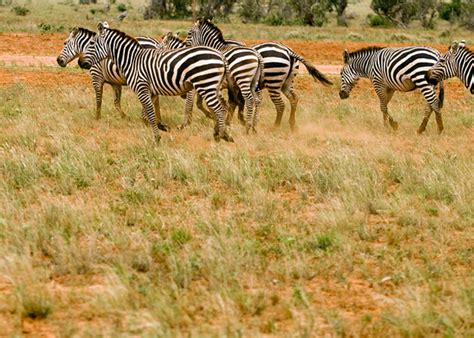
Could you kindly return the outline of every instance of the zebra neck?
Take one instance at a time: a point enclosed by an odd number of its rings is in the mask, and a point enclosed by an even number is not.
[[[469,90],[471,94],[474,94],[474,58],[470,52],[465,48],[462,53],[458,53],[455,57],[453,68],[455,67],[453,76],[457,76],[464,83],[465,87]]]
[[[360,77],[365,78],[369,78],[371,74],[372,70],[373,66],[372,68],[373,63],[371,58],[366,58],[368,59],[363,59],[353,60],[352,63],[352,68],[356,74]]]

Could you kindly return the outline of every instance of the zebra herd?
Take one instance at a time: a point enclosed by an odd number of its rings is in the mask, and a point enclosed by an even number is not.
[[[111,84],[115,94],[115,108],[125,117],[120,105],[121,87],[126,84],[136,93],[142,105],[142,119],[151,125],[157,143],[160,139],[160,130],[168,131],[169,127],[162,123],[158,96],[181,96],[186,99],[182,128],[190,124],[195,95],[198,108],[215,121],[214,130],[214,140],[234,141],[228,130],[235,108],[239,106],[239,120],[245,124],[247,133],[256,131],[259,107],[262,100],[262,90],[266,88],[277,112],[275,126],[280,125],[284,109],[282,93],[290,100],[290,128],[295,129],[295,118],[298,98],[292,86],[301,62],[313,78],[325,85],[332,85],[330,81],[309,62],[282,43],[268,42],[257,44],[249,47],[238,41],[225,39],[220,29],[208,19],[198,19],[189,31],[185,42],[170,33],[164,36],[161,42],[149,37],[132,37],[121,31],[109,28],[107,22],[99,23],[97,33],[81,28],[74,28],[64,43],[64,47],[57,59],[58,64],[63,67],[79,56],[79,66],[90,70],[96,97],[96,119],[101,118],[102,87],[105,82]],[[472,94],[474,90],[473,77],[473,54],[462,42],[453,44],[444,56],[433,48],[425,47],[381,48],[377,47],[366,48],[350,53],[346,50],[343,54],[344,64],[341,73],[340,99],[346,99],[361,76],[370,79],[379,98],[384,122],[394,129],[398,129],[398,124],[388,112],[387,106],[395,91],[405,92],[419,88],[427,102],[426,113],[417,132],[424,132],[431,113],[435,112],[439,134],[444,129],[441,113],[444,89],[443,80],[457,75]],[[228,102],[221,93],[223,88],[228,89]],[[436,95],[435,86],[439,84],[440,94]],[[210,111],[204,109],[203,100]]]

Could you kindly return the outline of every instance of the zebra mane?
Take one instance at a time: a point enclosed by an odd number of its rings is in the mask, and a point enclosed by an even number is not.
[[[73,36],[74,36],[80,32],[85,34],[89,36],[95,36],[97,33],[88,29],[81,27],[76,27],[72,29]]]
[[[141,46],[136,38],[129,35],[124,32],[120,31],[121,30],[111,28],[107,28],[107,29],[115,34],[119,35],[120,37],[129,41],[133,41],[133,43],[139,46]]]
[[[474,57],[474,52],[465,46],[463,46],[458,49],[460,50],[465,50],[469,56],[470,55],[472,57]],[[458,52],[459,54],[459,51]]]
[[[211,21],[208,19],[204,18],[200,18],[197,22],[198,22],[198,27],[202,27],[207,28],[213,32],[211,33],[215,33],[215,36],[221,43],[226,44],[226,40],[224,39],[222,31]]]
[[[373,46],[369,46],[371,47],[366,47],[355,51],[350,53],[349,54],[349,58],[353,59],[352,58],[364,55],[371,54],[371,53],[376,52],[385,48],[386,47]]]

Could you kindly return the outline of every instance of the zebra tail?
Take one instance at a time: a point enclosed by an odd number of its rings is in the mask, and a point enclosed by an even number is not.
[[[258,68],[259,74],[257,88],[255,89],[259,90],[263,90],[264,86],[264,60],[260,53],[256,53],[258,57],[259,61],[259,66]]]
[[[318,70],[317,71],[316,67],[306,60],[301,56],[297,54],[290,49],[290,55],[299,61],[300,61],[304,64],[308,71],[311,76],[316,80],[320,82],[324,85],[332,85],[333,83],[328,79]]]
[[[439,102],[439,108],[440,110],[443,106],[444,102],[444,82],[442,79],[439,84],[440,88],[439,89],[439,98],[438,96]]]

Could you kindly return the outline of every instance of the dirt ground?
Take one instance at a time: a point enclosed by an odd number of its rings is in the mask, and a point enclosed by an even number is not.
[[[67,37],[68,33],[56,33],[52,34],[36,33],[0,33],[0,61],[7,63],[16,61],[20,64],[34,63],[43,63],[48,65],[55,64],[55,59],[63,47],[63,42]],[[281,41],[312,62],[316,65],[338,65],[342,63],[342,52],[345,48],[351,51],[373,45],[374,44],[363,42],[340,42],[289,40]],[[264,42],[264,40],[243,40],[249,45],[260,42]],[[403,46],[408,44],[397,43],[392,44],[380,44],[380,46]],[[431,45],[442,51],[446,50],[446,46],[440,45]],[[25,58],[25,56],[33,57],[35,58]]]

